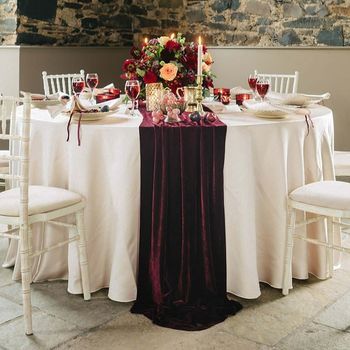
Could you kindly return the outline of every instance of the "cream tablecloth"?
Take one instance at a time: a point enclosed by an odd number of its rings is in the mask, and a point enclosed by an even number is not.
[[[245,298],[255,298],[260,295],[259,280],[281,289],[286,220],[286,200],[288,192],[303,184],[324,179],[334,179],[332,155],[333,149],[333,119],[331,110],[325,107],[316,106],[311,109],[314,126],[307,137],[307,129],[303,116],[294,116],[281,120],[260,119],[245,113],[225,113],[219,116],[227,125],[226,151],[224,172],[227,251],[227,291]],[[65,142],[67,117],[62,115],[52,120],[46,110],[34,109],[32,115],[30,179],[32,184],[58,186],[79,192],[87,198],[85,217],[87,232],[91,290],[95,291],[109,286],[109,298],[123,302],[134,300],[136,296],[140,197],[140,173],[139,126],[141,118],[116,114],[101,121],[85,123],[81,128],[82,146],[77,146],[76,125],[72,125],[70,142]],[[65,247],[44,255],[33,262],[33,280],[68,279],[68,290],[72,293],[81,293],[80,276],[75,246],[71,246],[68,253]],[[321,278],[326,278],[324,249],[308,246],[298,241],[294,252],[293,265],[293,277],[304,279],[311,273]],[[63,229],[47,225],[47,234],[43,237],[41,225],[34,228],[34,247],[45,246],[60,241],[66,234]],[[5,265],[15,265],[14,279],[20,279],[20,270],[14,244],[9,250]],[[314,225],[309,231],[310,235],[319,237],[325,234],[322,225]]]

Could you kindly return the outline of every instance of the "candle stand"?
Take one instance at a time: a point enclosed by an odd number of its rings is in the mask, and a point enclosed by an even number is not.
[[[201,116],[204,115],[203,104],[202,106],[203,96],[203,90],[202,85],[203,79],[203,75],[197,75],[197,85],[196,92],[197,110]]]

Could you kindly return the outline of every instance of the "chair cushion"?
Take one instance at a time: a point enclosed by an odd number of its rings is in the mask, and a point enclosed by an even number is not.
[[[82,196],[78,194],[61,188],[40,186],[29,186],[29,203],[28,207],[29,215],[44,213],[63,208],[78,203],[82,200]],[[5,216],[19,216],[19,188],[15,188],[0,193],[0,215]]]
[[[334,154],[334,160],[335,172],[336,176],[350,176],[350,152],[339,151],[335,151]]]
[[[322,181],[305,185],[291,192],[289,196],[292,200],[300,202],[311,205],[327,208],[343,210],[350,210],[350,183],[338,181]]]

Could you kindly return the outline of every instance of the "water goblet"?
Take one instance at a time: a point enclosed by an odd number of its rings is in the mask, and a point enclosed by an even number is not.
[[[134,116],[135,112],[134,113],[135,107],[135,102],[139,95],[140,91],[140,82],[137,80],[127,80],[125,84],[125,92],[127,96],[131,99],[132,103],[131,115]]]

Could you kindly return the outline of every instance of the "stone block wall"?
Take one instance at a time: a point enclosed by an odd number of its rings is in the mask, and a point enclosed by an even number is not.
[[[2,44],[48,45],[97,46],[129,46],[134,43],[140,43],[144,36],[151,37],[181,31],[190,39],[202,34],[207,44],[217,46],[256,46],[260,47],[275,46],[350,46],[350,0],[144,0],[0,0],[0,35]],[[17,26],[15,12],[17,7]]]
[[[0,45],[10,45],[15,43],[16,39],[17,17],[16,13],[17,7],[17,0],[0,0]]]

